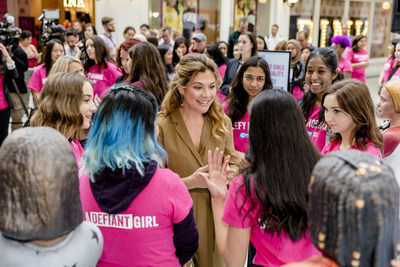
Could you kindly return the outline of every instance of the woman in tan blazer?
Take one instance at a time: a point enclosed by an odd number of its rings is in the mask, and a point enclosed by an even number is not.
[[[189,191],[193,200],[194,213],[199,233],[199,248],[193,259],[195,267],[203,267],[224,266],[216,247],[210,194],[199,173],[205,173],[207,169],[207,153],[210,149],[213,153],[217,147],[224,153],[224,156],[230,155],[230,161],[231,173],[238,169],[238,159],[233,144],[232,125],[230,119],[225,115],[221,106],[215,96],[222,81],[215,63],[203,55],[195,53],[183,56],[176,68],[176,73],[170,85],[170,89],[164,99],[157,123],[159,128],[159,139],[168,154],[167,167],[180,175]]]

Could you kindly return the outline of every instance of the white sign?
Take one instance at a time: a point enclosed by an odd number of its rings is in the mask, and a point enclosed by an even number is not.
[[[64,0],[64,7],[82,8],[85,8],[86,7],[84,1],[85,0]]]
[[[290,71],[290,67],[291,55],[289,51],[277,51],[259,50],[257,54],[265,60],[266,60],[269,65],[271,78],[273,86],[273,88],[289,91]]]

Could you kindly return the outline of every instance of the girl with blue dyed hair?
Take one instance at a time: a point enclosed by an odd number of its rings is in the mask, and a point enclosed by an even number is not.
[[[93,222],[99,226],[104,236],[104,250],[99,266],[128,266],[134,263],[139,266],[181,266],[191,259],[198,247],[198,234],[192,209],[193,203],[188,191],[179,176],[170,170],[158,167],[166,157],[166,153],[157,142],[155,123],[157,116],[158,106],[156,98],[149,92],[144,90],[137,86],[122,84],[117,84],[110,88],[109,94],[104,97],[95,115],[93,125],[90,132],[85,153],[86,163],[85,169],[87,174],[81,177],[80,186],[81,199],[85,220]]]

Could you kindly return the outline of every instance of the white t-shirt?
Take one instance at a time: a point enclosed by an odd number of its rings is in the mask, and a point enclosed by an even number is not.
[[[271,34],[266,36],[264,37],[266,38],[264,38],[267,44],[268,49],[271,50],[275,50],[275,48],[278,42],[282,41],[284,39],[281,36],[277,35],[275,37]]]
[[[103,237],[98,227],[89,222],[82,222],[78,227],[69,233],[65,239],[53,246],[47,247],[39,246],[29,242],[22,242],[6,238],[0,234],[0,266],[16,266],[20,267],[29,266],[44,266],[48,267],[73,266],[88,266],[86,267],[96,266],[102,254],[103,248]]]

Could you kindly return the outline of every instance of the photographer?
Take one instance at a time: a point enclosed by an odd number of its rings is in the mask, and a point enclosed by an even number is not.
[[[8,76],[5,77],[6,85],[9,90],[12,101],[14,106],[11,110],[11,118],[13,123],[11,127],[12,127],[12,131],[22,127],[22,118],[25,114],[23,106],[20,99],[24,102],[25,106],[28,106],[29,102],[29,96],[26,85],[24,77],[24,73],[28,70],[28,59],[27,55],[18,44],[11,45],[11,55],[12,59],[15,63],[16,69],[18,73],[18,77],[13,84],[13,79]],[[17,86],[19,91],[21,95],[21,99],[19,97],[17,92],[15,88],[15,84]]]
[[[8,133],[9,122],[10,118],[10,109],[13,108],[13,104],[11,100],[7,86],[4,78],[7,77],[7,79],[18,79],[18,74],[15,63],[12,59],[5,46],[0,42],[0,49],[2,57],[2,60],[0,60],[1,71],[0,74],[0,146],[6,137]]]

